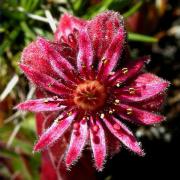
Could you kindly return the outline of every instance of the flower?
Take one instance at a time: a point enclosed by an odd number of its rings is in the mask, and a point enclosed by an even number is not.
[[[93,19],[89,21],[82,20],[67,14],[63,15],[59,23],[55,36],[55,40],[52,42],[40,37],[23,50],[20,67],[31,82],[44,92],[44,97],[37,99],[27,101],[18,105],[17,109],[35,112],[50,112],[52,115],[55,111],[57,115],[47,129],[42,133],[34,147],[34,151],[40,151],[52,145],[60,139],[67,130],[71,131],[70,141],[65,156],[65,163],[68,168],[79,158],[84,147],[89,144],[91,146],[95,163],[97,170],[102,170],[105,159],[108,153],[119,151],[120,145],[117,141],[122,143],[132,151],[140,155],[144,155],[144,152],[131,131],[126,127],[122,121],[131,121],[129,122],[145,125],[149,125],[163,121],[165,117],[155,113],[161,108],[165,98],[165,91],[170,83],[152,74],[143,71],[144,65],[149,62],[151,57],[147,56],[134,60],[129,60],[127,53],[126,33],[122,16],[115,12],[111,11],[107,11],[97,16]]]

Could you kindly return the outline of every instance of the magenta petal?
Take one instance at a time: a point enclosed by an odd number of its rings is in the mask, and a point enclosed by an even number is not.
[[[55,34],[55,39],[56,41],[60,41],[61,37],[63,37],[67,39],[69,34],[73,33],[74,29],[75,30],[79,31],[80,30],[85,26],[86,22],[86,21],[73,16],[69,14],[65,14],[60,18],[56,33]]]
[[[97,119],[96,124],[98,127],[98,131],[96,132],[94,132],[92,128],[93,128],[93,124],[91,124],[90,135],[91,145],[93,152],[95,163],[95,165],[98,171],[102,171],[104,162],[105,161],[106,153],[106,143],[104,130],[99,120],[98,121]]]
[[[169,85],[169,82],[162,79],[152,74],[148,73],[144,73],[144,74],[139,75],[130,85],[125,87],[124,90],[122,87],[121,89],[118,96],[121,100],[128,101],[136,102],[145,100],[150,98],[160,93],[165,92],[165,91]],[[130,88],[134,88],[135,91],[132,95],[129,91]]]
[[[77,126],[79,126],[78,128],[74,129],[73,129],[72,133],[69,147],[65,158],[65,162],[67,167],[71,166],[78,158],[80,156],[81,152],[83,149],[85,145],[88,135],[88,133],[87,122],[85,122],[85,124],[83,120],[79,122],[75,122]]]
[[[166,93],[161,93],[157,95],[152,97],[152,98],[149,99],[142,102],[141,101],[139,102],[134,103],[137,105],[135,106],[145,110],[150,111],[159,111],[162,107],[164,104],[166,97]]]
[[[105,119],[107,118],[105,118],[103,119],[106,125],[112,134],[116,137],[126,146],[131,150],[140,155],[144,155],[143,151],[140,146],[136,139],[132,133],[127,127],[118,120],[116,118],[112,117],[112,118]]]
[[[100,76],[104,78],[109,75],[110,72],[116,67],[118,60],[119,59],[121,54],[123,50],[124,41],[125,35],[124,29],[120,27],[117,33],[112,40],[112,41],[107,49],[104,54],[101,61],[100,60],[99,69]]]
[[[64,85],[60,83],[55,79],[45,74],[41,73],[36,70],[29,67],[23,64],[20,64],[21,69],[22,69],[27,76],[29,80],[30,80],[38,86],[43,88],[51,92],[59,95],[67,94],[69,94],[67,93],[71,91],[67,89]]]
[[[122,83],[129,79],[134,77],[135,76],[141,71],[144,66],[144,64],[149,62],[150,61],[150,57],[149,56],[146,56],[142,57],[136,60],[131,61],[130,63],[124,66],[125,67],[121,69],[116,72],[115,73],[115,74],[110,77],[109,81],[113,82],[112,83],[112,85],[115,85],[120,82],[121,83]]]
[[[165,117],[160,115],[159,115],[149,112],[136,108],[135,107],[123,104],[121,104],[116,107],[116,108],[119,114],[118,115],[124,119],[131,121],[131,122],[145,125],[149,125],[157,123],[159,123],[165,119]]]
[[[20,109],[18,110],[22,110],[34,112],[52,111],[57,111],[62,109],[66,107],[60,104],[62,103],[63,105],[62,101],[63,102],[62,100],[56,101],[55,101],[51,98],[46,98],[42,99],[28,100],[26,102],[18,104],[15,108]]]
[[[42,52],[45,54],[49,61],[50,65],[51,65],[53,70],[62,78],[66,80],[67,80],[71,79],[72,73],[70,72],[74,71],[74,70],[73,66],[69,63],[69,61],[65,59],[65,58],[61,56],[60,51],[61,46],[58,44],[49,42],[42,38],[38,38],[37,43],[39,46]]]
[[[87,26],[88,32],[92,42],[95,55],[96,59],[102,59],[103,56],[105,52],[109,46],[111,44],[112,40],[120,28],[124,29],[123,21],[122,17],[117,13],[112,11],[107,11],[105,12],[100,14],[94,18],[90,21],[89,21]],[[118,42],[119,46],[122,42]]]
[[[36,41],[31,43],[23,50],[21,58],[21,64],[27,65],[28,66],[36,70],[37,70],[42,73],[47,74],[54,77],[57,75],[51,67],[49,61],[47,57],[40,48],[37,42],[38,41]]]
[[[34,147],[34,151],[38,151],[50,145],[55,142],[55,141],[61,137],[68,128],[74,119],[76,114],[74,112],[72,115],[67,117],[67,118],[57,121],[59,122],[55,121],[54,122],[40,137],[38,141]]]
[[[80,31],[79,36],[79,50],[77,58],[77,66],[79,70],[79,72],[83,72],[84,70],[85,74],[88,74],[90,72],[91,72],[92,65],[93,61],[93,51],[91,42],[89,36],[85,30],[81,30],[83,31]]]

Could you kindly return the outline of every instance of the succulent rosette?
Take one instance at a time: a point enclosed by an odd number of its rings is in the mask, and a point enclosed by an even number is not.
[[[126,127],[124,123],[129,122],[144,125],[149,125],[159,123],[165,119],[164,116],[157,114],[164,102],[165,96],[165,91],[170,83],[150,73],[144,71],[144,65],[149,62],[150,58],[148,55],[135,60],[131,60],[128,55],[126,32],[123,19],[118,13],[111,11],[107,11],[95,17],[91,20],[85,21],[68,14],[64,14],[61,18],[56,31],[54,41],[50,41],[41,37],[27,46],[23,51],[21,60],[20,67],[27,77],[37,88],[41,93],[41,97],[37,99],[29,100],[16,106],[20,110],[32,111],[36,113],[43,112],[46,125],[34,147],[34,151],[40,151],[55,146],[63,146],[62,140],[58,145],[59,141],[63,139],[64,135],[69,132],[68,142],[64,152],[64,163],[68,169],[81,155],[84,148],[91,148],[96,169],[100,171],[103,169],[103,165],[107,156],[119,151],[121,147],[121,142],[126,147],[139,155],[144,155],[142,148],[131,131]]]

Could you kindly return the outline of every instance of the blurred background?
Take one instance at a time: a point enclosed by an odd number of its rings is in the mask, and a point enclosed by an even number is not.
[[[180,1],[176,0],[92,0],[0,0],[0,180],[10,179],[17,180],[39,180],[40,162],[40,154],[32,154],[32,147],[37,138],[34,117],[32,113],[24,113],[13,110],[14,105],[19,103],[34,96],[34,88],[28,82],[18,67],[18,63],[22,51],[25,46],[32,41],[39,35],[53,40],[53,24],[50,23],[52,17],[54,18],[54,22],[57,23],[61,14],[65,12],[69,12],[79,17],[87,19],[94,17],[97,14],[108,9],[119,11],[125,18],[132,59],[142,55],[152,55],[152,62],[147,66],[148,71],[152,72],[167,80],[171,81],[171,85],[166,104],[161,112],[168,117],[166,121],[159,125],[147,127],[134,126],[129,125],[140,141],[141,141],[146,154],[143,158],[136,155],[123,148],[122,151],[111,159],[102,173],[97,173],[97,178],[105,180],[118,179],[124,179],[133,176],[133,178],[144,179],[151,176],[154,178],[158,175],[164,176],[170,175],[172,179],[180,179],[180,175],[178,171],[178,167],[180,163],[180,79]]]

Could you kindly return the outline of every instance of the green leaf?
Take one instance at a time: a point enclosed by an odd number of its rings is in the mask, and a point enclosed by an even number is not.
[[[107,10],[110,5],[113,1],[114,0],[102,0],[101,2],[93,6],[91,6],[83,17],[87,19],[91,18],[97,14],[106,10]]]
[[[143,4],[144,1],[142,1],[144,0],[140,1],[137,3],[131,8],[126,12],[123,14],[124,18],[126,18],[132,15],[139,10],[139,9]]]
[[[148,43],[157,43],[158,41],[158,39],[153,37],[141,34],[140,34],[129,32],[128,35],[128,40],[131,41],[136,41]]]
[[[36,37],[35,33],[31,30],[33,29],[30,29],[25,21],[22,21],[20,24],[21,27],[25,34],[25,37],[26,35],[28,39],[29,38],[31,40],[35,39]]]

